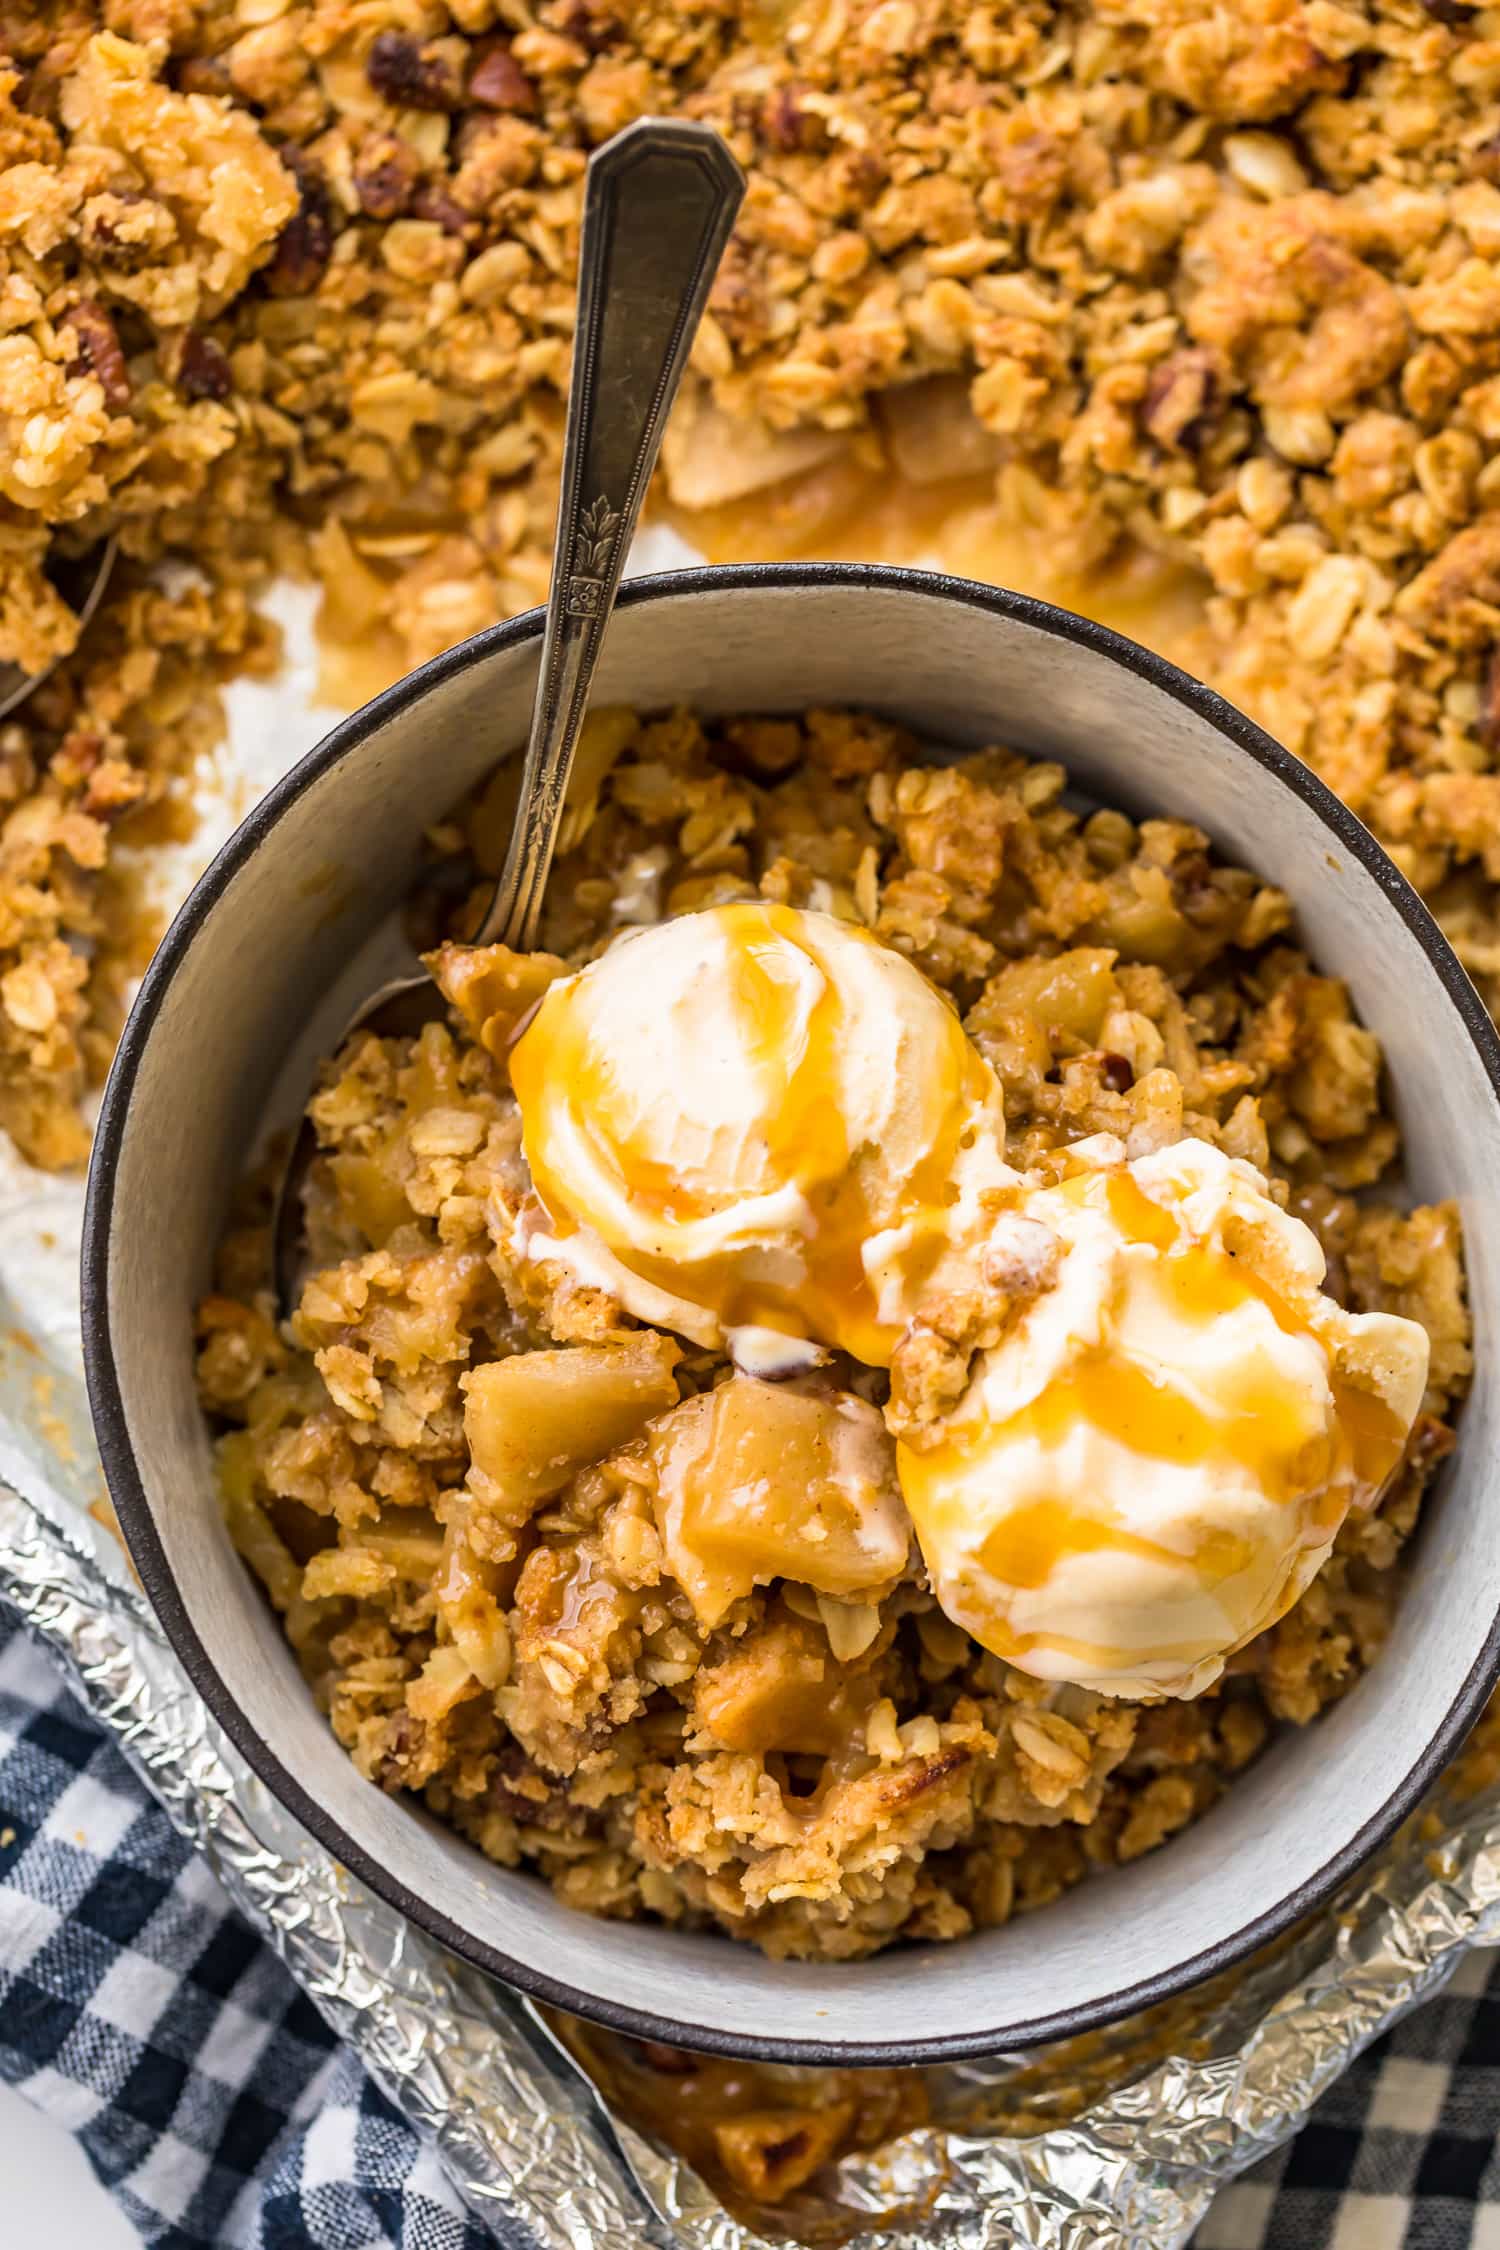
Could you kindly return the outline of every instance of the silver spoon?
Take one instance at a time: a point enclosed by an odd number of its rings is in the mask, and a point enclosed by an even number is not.
[[[744,176],[717,132],[691,122],[642,119],[590,158],[586,175],[577,315],[554,557],[537,687],[514,827],[494,896],[470,943],[476,948],[500,942],[522,952],[534,946],[574,753],[601,645],[664,429],[713,280],[745,190]],[[304,1235],[303,1187],[318,1144],[304,1115],[281,1180],[273,1218],[273,1277],[282,1316],[295,1304]],[[339,1044],[361,1029],[387,1036],[408,1036],[445,1011],[446,1002],[423,971],[385,986],[354,1016]]]
[[[116,541],[111,538],[86,548],[82,553],[48,561],[44,569],[58,594],[77,617],[80,637],[95,613],[109,579],[116,556]],[[0,720],[17,710],[51,675],[62,658],[55,658],[38,671],[28,673],[21,666],[9,663],[0,664]]]

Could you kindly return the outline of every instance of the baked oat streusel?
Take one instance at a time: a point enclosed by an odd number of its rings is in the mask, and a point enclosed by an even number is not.
[[[1500,596],[1500,13],[1447,0],[1093,0],[261,0],[10,0],[0,14],[0,653],[33,663],[70,639],[40,566],[46,547],[119,527],[129,558],[97,632],[0,744],[0,1119],[39,1162],[80,1158],[79,1095],[110,1049],[128,919],[112,874],[112,839],[134,837],[215,724],[215,675],[270,656],[250,603],[273,569],[316,571],[335,635],[382,631],[398,667],[541,595],[565,374],[583,154],[643,110],[687,111],[719,122],[751,175],[751,191],[695,356],[701,386],[667,458],[678,500],[696,506],[790,475],[812,537],[858,461],[892,462],[919,479],[978,469],[996,479],[998,519],[1032,529],[1051,563],[1114,569],[1133,546],[1179,561],[1200,593],[1202,628],[1183,653],[1324,772],[1422,887],[1484,990],[1499,990],[1500,697],[1491,660]]]
[[[360,1036],[331,1067],[312,1108],[323,1150],[308,1205],[314,1265],[286,1340],[266,1292],[264,1228],[236,1232],[200,1321],[202,1397],[216,1419],[232,1536],[263,1581],[339,1738],[381,1787],[414,1791],[496,1860],[536,1867],[575,1906],[714,1924],[781,1954],[863,1955],[899,1937],[952,1937],[1044,1902],[1095,1865],[1139,1856],[1203,1811],[1280,1720],[1309,1721],[1376,1657],[1396,1593],[1399,1558],[1468,1378],[1468,1338],[1456,1213],[1360,1200],[1398,1157],[1374,1040],[1296,948],[1285,896],[1215,858],[1193,828],[1065,807],[1063,770],[995,750],[934,769],[897,727],[843,712],[801,720],[594,717],[584,752],[591,785],[553,882],[543,956],[442,949],[434,956],[453,1014],[412,1042]],[[788,1384],[750,1382],[715,1351],[631,1322],[612,1298],[526,1246],[517,1228],[529,1185],[505,1059],[514,1028],[561,963],[595,954],[621,927],[754,897],[844,915],[905,954],[954,999],[1003,1091],[1008,1158],[1025,1169],[1089,1135],[1114,1134],[1136,1158],[1192,1136],[1262,1168],[1327,1249],[1333,1292],[1353,1309],[1409,1315],[1431,1338],[1431,1382],[1405,1461],[1376,1512],[1351,1515],[1321,1573],[1282,1621],[1232,1657],[1222,1685],[1195,1700],[1132,1704],[1034,1679],[988,1653],[941,1612],[914,1555],[876,1597],[849,1602],[783,1574],[738,1594],[708,1626],[676,1561],[663,1433],[710,1402],[739,1486],[815,1488],[835,1415],[876,1420],[884,1378],[847,1360]],[[496,861],[500,783],[438,835],[445,857],[425,912]],[[940,1389],[947,1371],[924,1360],[899,1380]]]

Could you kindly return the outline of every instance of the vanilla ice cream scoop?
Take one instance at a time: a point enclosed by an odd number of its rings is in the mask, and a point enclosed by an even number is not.
[[[1069,1152],[1069,1175],[1024,1197],[1019,1208],[1052,1231],[1060,1248],[1055,1284],[1030,1299],[998,1346],[979,1356],[967,1391],[928,1449],[899,1447],[899,1476],[939,1604],[979,1642],[1027,1673],[1124,1697],[1197,1695],[1218,1677],[1228,1656],[1288,1610],[1315,1575],[1349,1509],[1371,1505],[1399,1462],[1426,1385],[1429,1344],[1421,1326],[1390,1314],[1348,1314],[1321,1291],[1326,1262],[1311,1230],[1276,1206],[1257,1170],[1195,1138],[1127,1164],[1121,1144],[1103,1136]]]
[[[786,1342],[840,1347],[871,1366],[887,1364],[928,1273],[953,1234],[956,1212],[975,1215],[985,1182],[1015,1179],[1002,1160],[1003,1124],[995,1078],[939,993],[909,962],[858,927],[826,915],[757,901],[724,905],[624,936],[580,972],[551,986],[509,1057],[527,1160],[548,1227],[531,1251],[570,1262],[580,1277],[609,1289],[633,1315],[714,1347],[727,1340],[746,1366],[770,1366]]]

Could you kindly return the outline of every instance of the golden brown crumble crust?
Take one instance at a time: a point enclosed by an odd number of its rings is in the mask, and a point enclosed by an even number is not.
[[[1374,1041],[1296,948],[1283,895],[1215,858],[1184,824],[1068,810],[1062,769],[991,750],[937,769],[889,722],[825,710],[796,721],[594,718],[585,751],[596,784],[553,885],[541,957],[438,955],[454,1015],[413,1042],[360,1037],[331,1065],[312,1107],[322,1146],[308,1213],[315,1265],[286,1341],[266,1295],[264,1227],[233,1234],[201,1322],[201,1392],[221,1427],[221,1474],[233,1536],[265,1584],[340,1739],[381,1787],[412,1790],[499,1862],[535,1867],[580,1908],[717,1926],[777,1953],[856,1958],[900,1937],[953,1938],[1049,1900],[1093,1865],[1136,1858],[1203,1811],[1279,1720],[1309,1721],[1377,1655],[1398,1587],[1398,1559],[1470,1372],[1457,1217],[1446,1204],[1405,1212],[1360,1198],[1398,1158]],[[1394,1309],[1422,1321],[1432,1340],[1432,1381],[1408,1460],[1377,1513],[1351,1523],[1298,1607],[1234,1659],[1220,1692],[1142,1709],[1032,1680],[981,1649],[937,1608],[917,1560],[865,1599],[838,1600],[785,1578],[741,1596],[707,1628],[673,1572],[652,1433],[679,1403],[727,1378],[723,1360],[632,1324],[612,1300],[517,1246],[527,1182],[502,1036],[563,959],[589,956],[623,925],[755,895],[845,914],[906,952],[955,1000],[1002,1083],[1011,1160],[1029,1166],[1086,1134],[1116,1132],[1137,1155],[1194,1133],[1263,1167],[1327,1246],[1332,1287],[1355,1309]],[[505,829],[500,781],[435,834],[446,865],[422,910],[436,937],[438,905],[490,871]],[[973,1348],[966,1307],[952,1304],[894,1371],[895,1406],[917,1419],[951,1397],[952,1358]],[[845,1362],[808,1386],[807,1414],[881,1381]]]
[[[718,121],[750,171],[751,191],[694,358],[700,382],[668,459],[685,502],[721,496],[727,458],[754,482],[825,463],[831,446],[931,473],[990,462],[1001,520],[1031,526],[1055,563],[1082,568],[1139,545],[1182,564],[1203,592],[1189,658],[1323,772],[1420,885],[1487,994],[1500,981],[1500,687],[1492,652],[1500,595],[1500,18],[1427,0],[1096,0],[1088,7],[1028,0],[312,0],[4,0],[0,108],[0,655],[33,664],[68,644],[70,624],[39,568],[46,549],[118,527],[129,558],[100,628],[25,717],[0,731],[0,1119],[40,1162],[79,1159],[78,1096],[109,1050],[129,920],[110,875],[112,840],[150,832],[154,805],[216,727],[215,678],[270,655],[249,603],[273,568],[317,572],[334,636],[383,632],[392,664],[410,663],[542,593],[568,341],[580,176],[586,150],[645,110],[682,110]]]

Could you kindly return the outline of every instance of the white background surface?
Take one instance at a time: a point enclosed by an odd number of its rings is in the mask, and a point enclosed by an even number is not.
[[[93,2176],[85,2157],[70,2136],[7,2088],[0,2085],[0,2212],[4,2213],[5,2250],[139,2250],[140,2238]]]

